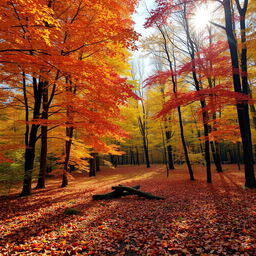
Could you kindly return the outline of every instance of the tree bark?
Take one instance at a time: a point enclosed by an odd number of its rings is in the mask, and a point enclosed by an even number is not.
[[[163,150],[162,148],[163,154],[163,164],[165,164],[166,168],[166,174],[168,178],[169,176],[169,170],[167,158],[167,153],[166,142],[166,138],[164,134],[163,128],[162,127],[160,123],[160,125],[162,138]]]
[[[73,110],[72,105],[68,105],[66,111],[66,119],[67,117],[66,126],[66,137],[68,138],[65,143],[65,156],[63,172],[62,181],[61,187],[66,187],[68,184],[68,170],[70,157],[72,142],[74,128],[73,123],[74,125],[73,118]],[[66,77],[66,92],[69,92],[75,95],[76,95],[76,87],[69,78],[70,77]]]
[[[136,165],[135,161],[134,150],[133,152],[132,148],[130,148],[130,164],[132,165]]]
[[[255,106],[251,104],[250,107],[250,111],[252,116],[253,122],[253,126],[255,130],[256,128],[256,111]]]
[[[205,143],[205,157],[206,167],[207,179],[207,183],[211,183],[212,181],[211,169],[210,152],[210,144],[208,136],[209,136],[209,127],[208,123],[209,119],[208,111],[205,110],[206,104],[205,100],[200,100],[201,106],[203,113],[203,125],[204,129]],[[200,90],[199,88],[198,92]]]
[[[153,195],[151,193],[145,192],[139,190],[140,186],[139,185],[132,187],[128,187],[120,185],[112,187],[113,192],[108,193],[104,194],[93,195],[93,200],[111,199],[115,198],[119,198],[123,196],[132,195],[138,195],[139,197],[143,197],[147,199],[154,199],[161,200],[165,199],[165,198]]]
[[[149,156],[148,147],[146,142],[144,142],[143,145],[145,157],[146,165],[147,168],[150,168],[150,163]]]
[[[100,170],[100,158],[98,153],[97,152],[95,157],[96,165],[96,172],[99,172]]]
[[[115,190],[113,191],[108,193],[102,194],[97,194],[92,196],[93,200],[105,200],[117,198],[121,198],[119,197],[130,195],[130,194],[126,192],[128,191],[121,191],[121,192],[117,190]],[[131,187],[135,189],[140,189],[140,185],[136,185],[136,186]]]
[[[89,158],[89,177],[97,176],[96,175],[96,162],[95,153],[91,153],[92,158]]]
[[[136,163],[139,167],[140,164],[139,155],[138,147],[136,145]]]
[[[210,144],[211,149],[214,162],[218,173],[223,172],[221,164],[221,159],[218,151],[216,147],[216,143],[213,141],[211,141]],[[216,119],[216,110],[214,109],[212,116],[213,123],[211,127],[209,124],[209,132],[217,130],[215,125]],[[209,86],[211,89],[215,87],[215,77],[212,77],[210,74],[207,78]],[[209,46],[211,49],[212,45],[212,31],[211,24],[209,24],[208,33],[209,31]],[[210,102],[214,107],[216,100],[216,95],[212,94],[210,96]],[[212,73],[213,67],[213,63],[211,59],[210,62],[210,67]]]
[[[173,156],[172,146],[170,144],[171,137],[171,133],[170,131],[166,131],[165,133],[167,146],[166,148],[167,150],[168,164],[168,168],[171,170],[175,169],[174,165]]]
[[[45,188],[45,179],[47,167],[47,163],[48,137],[48,128],[46,125],[42,125],[41,128],[41,146],[40,163],[40,167],[38,180],[36,188],[37,189]],[[42,90],[42,100],[43,98],[42,107],[43,110],[42,115],[42,119],[47,120],[48,118],[48,84],[49,83],[45,82]]]
[[[240,154],[240,142],[238,142],[240,141],[236,142],[237,152],[237,161],[238,169],[241,170],[240,163],[241,163]]]
[[[114,155],[110,154],[110,161],[112,165],[116,168],[117,166],[117,161]],[[127,165],[129,160],[128,156],[127,155]]]
[[[32,124],[29,136],[29,138],[27,138],[28,136],[28,131],[26,128],[26,132],[25,136],[28,141],[27,140],[28,145],[26,146],[25,153],[24,175],[22,192],[21,192],[20,196],[26,196],[31,194],[32,177],[32,173],[34,165],[35,151],[35,147],[37,139],[37,133],[39,126],[40,125]],[[37,82],[37,78],[33,77],[33,85],[34,101],[33,120],[37,120],[38,119],[40,115],[40,111],[42,96],[42,87],[43,85],[41,81]]]
[[[183,147],[185,158],[189,173],[190,179],[191,181],[195,180],[192,167],[190,161],[187,148],[185,140],[183,124],[182,119],[181,110],[180,106],[177,108],[178,112],[179,122],[180,130],[180,134]]]
[[[143,123],[140,116],[138,119],[140,131],[142,136],[143,146],[145,158],[146,163],[146,167],[149,168],[150,168],[150,164],[148,148],[148,141],[146,131],[146,126],[144,121]]]
[[[153,199],[162,200],[165,198],[157,196],[156,196],[146,192],[141,191],[137,189],[130,187],[123,186],[119,185],[120,186],[113,186],[112,189],[117,191],[117,192],[121,193],[125,191],[126,191],[131,195],[137,195],[141,197],[142,197],[149,199]]]
[[[61,187],[66,187],[68,184],[68,167],[70,156],[72,142],[73,132],[73,127],[66,127],[66,137],[69,138],[65,143],[65,155],[64,166],[62,178],[62,182]]]
[[[213,157],[214,162],[216,167],[216,169],[218,173],[223,172],[221,164],[220,153],[219,155],[216,143],[213,142],[215,141],[211,141],[210,144]]]

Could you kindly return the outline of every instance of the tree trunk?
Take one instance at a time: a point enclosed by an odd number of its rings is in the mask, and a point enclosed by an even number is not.
[[[48,135],[47,133],[48,127],[44,125],[42,125],[41,128],[41,146],[40,163],[40,167],[38,180],[36,188],[37,189],[45,188],[45,180],[47,165],[47,153],[48,147],[47,143]],[[47,120],[48,118],[48,83],[46,82],[44,83],[42,99],[43,99],[42,105],[43,105],[42,119]]]
[[[204,98],[200,98],[200,103],[202,111],[203,122],[205,141],[204,146],[205,144],[204,153],[206,165],[207,183],[211,183],[212,179],[211,176],[211,172],[210,151],[210,144],[208,139],[209,131],[209,126],[208,124],[209,120],[209,116],[208,112],[205,108],[206,106],[206,102]],[[196,70],[195,57],[196,50],[195,47],[195,43],[192,39],[190,32],[190,30],[187,17],[187,6],[185,3],[184,7],[184,11],[185,29],[188,43],[188,47],[191,60],[192,64],[192,69],[191,71],[196,91],[200,91],[201,89],[200,82],[198,79]]]
[[[34,164],[35,152],[35,142],[30,142],[29,147],[30,148],[26,148],[25,153],[25,166],[23,184],[23,188],[21,193],[20,196],[26,196],[31,195],[32,176],[32,172]],[[31,131],[32,133],[33,128],[32,126]],[[31,139],[31,136],[30,137]]]
[[[100,158],[98,153],[97,152],[95,157],[96,165],[96,172],[99,172],[100,170]]]
[[[216,167],[216,169],[218,173],[223,172],[221,164],[220,154],[218,152],[216,142],[215,144],[212,140],[210,143],[210,144],[213,157],[214,162]]]
[[[168,164],[168,168],[171,170],[174,170],[175,169],[174,165],[173,156],[172,146],[170,145],[168,145],[167,148]]]
[[[200,100],[201,106],[203,113],[202,112],[203,118],[203,122],[205,141],[205,151],[204,153],[206,165],[207,183],[211,183],[212,182],[211,169],[210,152],[210,145],[208,135],[209,137],[209,127],[208,123],[209,117],[208,112],[205,110],[206,104],[205,100]],[[201,90],[199,88],[198,90],[199,86],[198,85],[197,91]],[[195,73],[194,71],[193,73]]]
[[[172,146],[170,144],[171,137],[171,133],[170,131],[166,131],[165,133],[167,146],[166,148],[167,148],[168,166],[168,169],[172,170],[175,169],[173,159]]]
[[[135,165],[136,164],[135,161],[134,153],[131,147],[130,149],[130,165]]]
[[[41,147],[40,162],[40,166],[39,175],[36,188],[37,189],[45,188],[45,180],[47,165],[47,126],[42,126],[41,129]]]
[[[147,143],[144,141],[144,138],[143,141],[143,145],[145,157],[146,165],[147,168],[150,168],[150,164],[149,155]]]
[[[153,152],[152,154],[151,152],[151,163],[154,164]]]
[[[218,173],[223,172],[221,164],[221,161],[219,153],[216,147],[216,143],[213,141],[211,141],[210,144],[211,149],[214,162]],[[216,121],[216,110],[214,109],[212,116],[213,123],[211,127],[209,124],[209,132],[213,131],[217,131],[215,123]],[[211,89],[215,87],[215,77],[213,77],[213,78],[209,75],[207,79],[208,81],[209,86]],[[211,24],[209,27],[209,47],[212,47],[212,33]],[[210,96],[210,102],[214,107],[216,100],[216,95],[212,94]],[[210,60],[210,67],[212,73],[213,65],[212,60]]]
[[[139,158],[139,153],[137,145],[136,148],[136,163],[139,167],[140,163]]]
[[[124,161],[125,155],[122,155],[121,158],[121,165],[124,165]]]
[[[235,159],[234,155],[235,151],[234,153],[234,148],[230,147],[232,148],[228,150],[230,151],[227,152],[229,152],[230,160],[231,164],[235,163]]]
[[[97,176],[96,175],[96,162],[95,153],[91,153],[92,158],[89,158],[89,177]]]
[[[169,170],[167,158],[167,153],[166,140],[166,136],[164,136],[164,132],[162,127],[160,124],[162,138],[163,150],[162,148],[163,152],[163,164],[165,164],[166,168],[166,174],[168,178],[169,176]]]
[[[195,180],[192,168],[189,157],[187,148],[184,135],[184,131],[182,119],[181,113],[181,109],[180,106],[177,108],[178,112],[179,119],[180,133],[181,139],[183,147],[185,158],[189,173],[190,179],[191,181]]]
[[[145,160],[144,157],[145,159],[145,154],[143,154],[143,151],[141,155],[142,163],[145,164]]]
[[[239,140],[236,144],[237,148],[237,161],[238,169],[241,170],[240,163],[241,163],[240,154],[240,144]]]
[[[70,139],[66,141],[65,146],[65,155],[64,168],[63,172],[62,181],[61,187],[66,187],[68,184],[68,167],[70,156],[72,142],[73,132],[73,127],[66,127],[66,136]]]
[[[171,59],[170,52],[169,54],[167,43],[167,39],[162,29],[158,25],[158,28],[164,40],[164,49],[169,65],[170,70],[172,73],[171,77],[173,93],[176,94],[177,92],[177,76],[173,74],[176,73],[176,60],[174,52],[173,53],[174,66],[173,68],[173,63]],[[177,109],[179,118],[180,134],[183,147],[184,151],[185,158],[189,173],[190,179],[191,180],[195,180],[194,177],[192,167],[190,161],[186,144],[184,135],[184,131],[182,119],[181,110],[180,106],[178,106]]]
[[[255,158],[253,159],[256,159],[256,149],[256,144],[253,145],[254,151],[254,156]],[[256,161],[256,160],[255,160],[254,164]]]
[[[125,191],[126,191],[132,195],[137,195],[141,197],[142,197],[149,199],[153,199],[162,200],[165,198],[157,196],[156,196],[146,192],[141,191],[141,190],[130,187],[125,187],[127,186],[118,185],[120,186],[113,186],[112,189],[117,191],[117,192],[121,193]]]
[[[117,162],[115,156],[110,154],[110,161],[112,165],[116,168],[117,166]],[[127,165],[129,160],[128,156],[127,155]]]
[[[218,173],[223,172],[222,168],[221,157],[219,147],[219,143],[216,141],[211,141],[210,144],[213,157],[214,162],[216,167],[216,169]],[[215,111],[212,117],[213,119],[213,123],[212,128],[210,125],[209,128],[211,132],[211,128],[213,131],[217,131],[216,126],[215,128],[216,117],[216,113]]]
[[[31,194],[32,176],[32,172],[34,165],[35,151],[35,147],[37,139],[37,133],[39,126],[40,125],[37,125],[33,124],[30,131],[29,138],[28,137],[28,132],[27,128],[26,131],[25,135],[28,145],[26,146],[25,153],[24,175],[23,184],[23,188],[21,193],[20,196],[26,196]],[[39,119],[42,96],[42,86],[43,86],[41,81],[37,82],[37,79],[33,77],[33,83],[34,101],[33,120]]]
[[[206,108],[206,103],[205,99],[201,99],[200,102],[201,107],[202,111],[202,115],[204,131],[205,141],[204,146],[205,144],[204,150],[204,154],[206,165],[206,171],[207,179],[207,183],[211,183],[212,182],[211,171],[210,150],[210,145],[208,135],[209,137],[209,123],[208,125],[209,120],[209,116],[208,111],[204,108]],[[191,45],[191,50],[192,50],[191,54],[192,68],[192,74],[195,85],[196,91],[200,92],[200,85],[199,81],[197,77],[196,69],[194,61],[195,61],[195,52],[192,40],[191,40],[189,32],[187,32],[188,37]]]
[[[144,153],[145,157],[146,165],[147,168],[150,168],[150,164],[148,148],[148,141],[146,131],[146,125],[144,121],[143,123],[140,116],[138,119],[138,121],[140,130],[142,137]]]
[[[256,111],[255,106],[251,104],[250,107],[250,111],[252,116],[253,122],[253,126],[255,130],[256,128]]]
[[[128,193],[126,192],[128,191],[123,191],[115,190],[113,191],[108,193],[102,194],[97,194],[92,196],[93,200],[105,200],[119,198],[123,196],[127,196],[132,194]],[[135,189],[140,189],[140,185],[136,185],[136,186],[131,187]]]

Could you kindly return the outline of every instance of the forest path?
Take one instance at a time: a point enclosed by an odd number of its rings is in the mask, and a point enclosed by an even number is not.
[[[89,178],[79,174],[66,188],[59,188],[60,181],[55,179],[49,181],[46,189],[35,191],[31,197],[20,198],[15,195],[0,199],[1,212],[0,231],[0,255],[163,255],[201,255],[205,254],[216,255],[253,255],[256,251],[256,208],[255,203],[256,195],[255,190],[243,189],[243,173],[237,170],[235,166],[225,166],[226,171],[221,175],[213,171],[213,184],[207,184],[205,180],[205,171],[203,167],[195,167],[196,182],[189,181],[187,171],[182,168],[170,172],[170,176],[166,179],[166,171],[164,166],[156,165],[149,169],[141,166],[125,166],[115,169],[103,168],[101,172],[97,173],[97,177]],[[111,186],[120,184],[125,185],[133,185],[140,184],[142,190],[161,196],[165,196],[166,200],[148,200],[134,196],[106,201],[91,201],[91,195],[97,193],[103,193],[111,190]],[[79,215],[65,215],[64,210],[71,207],[80,211]]]

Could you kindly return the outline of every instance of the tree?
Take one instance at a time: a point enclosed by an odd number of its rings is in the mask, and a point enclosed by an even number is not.
[[[248,6],[248,0],[244,0],[242,8],[240,1],[236,0],[236,6],[238,10],[240,17],[240,29],[241,39],[242,48],[240,58],[240,63],[239,63],[237,39],[234,33],[232,22],[233,19],[231,1],[229,0],[223,0],[222,4],[224,9],[225,17],[225,30],[227,37],[231,57],[232,69],[232,74],[234,89],[235,92],[242,93],[249,96],[249,90],[247,74],[247,56],[246,33],[246,14]],[[239,103],[236,105],[237,109],[240,131],[242,140],[244,158],[245,170],[245,186],[251,188],[256,188],[256,183],[253,165],[254,163],[253,159],[251,134],[249,112],[248,103]]]
[[[238,0],[236,2],[236,6],[241,18],[240,24],[242,49],[241,54],[241,61],[240,59],[242,73],[240,75],[239,59],[237,54],[238,48],[235,34],[233,30],[232,8],[230,0],[224,0],[220,2],[224,6],[225,22],[225,27],[214,22],[210,22],[219,28],[224,29],[227,35],[231,59],[232,69],[231,67],[235,94],[230,92],[229,91],[230,101],[235,98],[238,114],[239,126],[240,128],[244,151],[245,171],[246,180],[245,184],[249,187],[255,187],[255,179],[253,169],[252,147],[251,138],[250,123],[248,111],[248,104],[245,102],[248,101],[247,61],[246,52],[246,42],[245,17],[248,5],[248,1],[243,2],[243,8]],[[205,154],[207,165],[207,179],[209,183],[211,181],[210,172],[210,161],[208,135],[209,135],[209,126],[208,128],[209,117],[206,110],[207,104],[205,100],[207,95],[215,95],[221,86],[217,86],[213,88],[201,90],[200,85],[200,79],[197,78],[196,70],[201,68],[195,58],[201,59],[197,57],[198,52],[191,36],[187,19],[187,15],[185,15],[184,23],[187,40],[187,44],[190,50],[191,63],[190,63],[192,75],[197,91],[194,95],[200,100],[203,111],[203,115],[205,135]],[[146,27],[156,23],[160,26],[162,24],[166,24],[168,18],[175,12],[181,12],[186,13],[188,9],[192,11],[196,4],[206,4],[202,1],[198,1],[157,1],[158,7],[151,12],[151,16],[146,23]],[[166,112],[170,106],[166,107],[162,113]],[[228,96],[221,94],[220,97]]]
[[[93,142],[92,138],[89,144],[95,144],[99,146],[100,136],[123,136],[124,132],[120,131],[117,126],[111,125],[110,116],[115,117],[119,114],[118,108],[127,98],[133,95],[130,85],[126,84],[125,79],[119,76],[118,72],[119,64],[110,62],[110,58],[120,61],[121,57],[125,60],[126,53],[122,48],[133,47],[133,43],[137,36],[133,31],[130,15],[133,11],[136,1],[127,1],[121,5],[112,0],[105,3],[96,0],[92,1],[67,1],[62,2],[50,1],[38,1],[28,4],[23,1],[13,1],[6,3],[2,3],[1,7],[6,17],[5,21],[1,20],[1,26],[7,26],[6,30],[1,32],[2,40],[1,61],[4,65],[4,70],[1,77],[10,87],[15,85],[15,81],[22,81],[23,101],[20,94],[16,98],[24,104],[25,108],[26,129],[25,138],[26,149],[25,156],[25,169],[23,189],[21,195],[27,195],[31,194],[32,173],[35,155],[36,142],[40,137],[42,142],[41,159],[41,168],[39,186],[43,187],[46,164],[47,148],[47,131],[57,125],[65,126],[67,130],[73,130],[73,120],[70,120],[70,113],[64,121],[61,109],[56,111],[62,119],[48,120],[48,113],[51,102],[55,104],[61,100],[54,97],[58,94],[67,95],[72,85],[75,89],[68,98],[69,102],[63,106],[70,108],[73,104],[73,98],[79,99],[83,96],[88,98],[86,103],[90,102],[91,108],[86,114],[91,114],[84,124],[88,126],[88,134],[92,134],[97,126],[88,124],[88,119],[95,124],[96,123],[100,126],[106,124],[106,128],[97,133],[97,142]],[[95,115],[94,106],[100,105],[105,101],[106,112],[102,111],[102,117]],[[30,104],[32,100],[33,118],[29,121]],[[38,137],[38,129],[42,124],[42,133]],[[31,93],[31,84],[33,88],[33,98],[30,97]],[[50,85],[52,90],[47,97]],[[102,142],[104,150],[108,147]],[[70,131],[67,137],[72,138]],[[66,84],[64,78],[68,78]],[[109,95],[108,100],[104,98]],[[73,109],[67,111],[72,113]],[[102,86],[107,87],[102,90]]]
[[[141,66],[140,63],[137,63],[136,67],[133,67],[132,72],[132,76],[135,81],[136,77],[138,80],[138,88],[136,88],[136,92],[137,94],[140,98],[137,105],[138,112],[139,114],[137,118],[138,122],[138,125],[140,132],[141,135],[143,148],[145,156],[146,164],[147,168],[150,168],[149,152],[148,129],[148,117],[149,119],[148,113],[148,109],[145,103],[145,96],[144,92],[145,90],[143,87],[143,71]]]

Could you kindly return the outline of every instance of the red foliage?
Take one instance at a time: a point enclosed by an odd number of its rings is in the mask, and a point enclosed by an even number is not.
[[[94,181],[84,177],[71,182],[70,188],[58,189],[52,187],[36,193],[32,197],[22,198],[14,196],[0,199],[1,212],[0,233],[0,255],[120,255],[242,255],[254,255],[256,251],[255,195],[254,191],[243,189],[243,174],[233,166],[228,166],[229,169],[222,174],[213,173],[213,184],[205,183],[204,168],[199,167],[195,168],[196,181],[192,182],[188,180],[186,171],[182,169],[172,171],[169,179],[165,178],[165,167],[156,166],[149,170],[143,167],[131,167],[119,168],[115,170],[102,170]],[[166,200],[157,201],[142,199],[133,196],[107,201],[91,201],[91,194],[108,191],[111,186],[121,183],[125,185],[141,184],[143,190],[166,197]],[[81,214],[69,216],[64,214],[64,210],[69,207],[77,208]],[[56,185],[54,179],[51,184]]]
[[[213,113],[217,111],[222,107],[228,104],[240,104],[246,102],[253,103],[253,100],[245,94],[231,91],[232,83],[226,78],[232,76],[232,70],[230,62],[230,57],[225,54],[227,47],[227,42],[219,41],[207,47],[201,49],[196,55],[195,59],[182,65],[176,73],[169,70],[165,71],[158,71],[153,75],[147,78],[144,82],[146,86],[151,86],[155,84],[164,84],[169,83],[171,88],[172,86],[171,76],[177,76],[182,79],[182,78],[192,74],[191,72],[195,71],[199,78],[200,76],[201,87],[199,91],[177,92],[173,95],[172,91],[167,94],[169,98],[160,112],[155,115],[156,118],[167,115],[171,110],[176,108],[179,106],[187,105],[196,101],[205,100],[207,104],[203,111],[209,111],[209,113]],[[208,79],[213,79],[214,77],[216,82],[218,78],[222,80],[221,84],[213,85],[210,89]],[[179,84],[178,86],[178,91],[179,91]]]
[[[210,77],[230,77],[232,74],[232,69],[229,56],[223,54],[228,48],[227,42],[219,41],[214,43],[210,46],[203,48],[198,52],[197,52],[196,56],[194,60],[190,62],[186,62],[183,66],[181,66],[178,72],[178,75],[186,75],[195,70],[200,77],[202,79]]]
[[[156,0],[157,5],[158,5],[156,9],[151,11],[150,16],[145,23],[144,26],[146,28],[150,27],[157,23],[158,24],[165,24],[166,22],[166,21],[172,12],[177,9],[177,7],[176,2],[175,4],[173,0],[172,1],[162,0]]]
[[[174,72],[173,72],[169,70],[165,71],[158,71],[153,75],[147,78],[144,82],[145,86],[151,86],[157,84],[164,84],[169,80],[172,75],[174,75]]]
[[[217,97],[217,100],[213,102],[214,108],[215,109],[217,109],[224,104],[236,104],[250,101],[250,97],[242,93],[237,93],[226,89],[221,85],[219,85],[214,88],[208,89],[203,89],[199,91],[193,91],[184,93],[180,93],[170,94],[170,98],[164,105],[161,111],[156,114],[155,117],[158,118],[166,115],[173,109],[177,108],[178,106],[187,105],[196,101],[198,101],[202,99],[206,99],[213,96]],[[204,110],[204,111],[212,109],[210,105],[208,105]]]
[[[154,26],[156,24],[160,25],[165,24],[170,17],[173,12],[176,12],[183,9],[182,8],[184,3],[187,3],[188,9],[190,6],[194,6],[193,7],[201,2],[205,2],[208,0],[178,0],[180,1],[174,0],[156,0],[157,5],[156,9],[155,9],[150,12],[150,16],[145,23],[144,26],[146,28]]]

